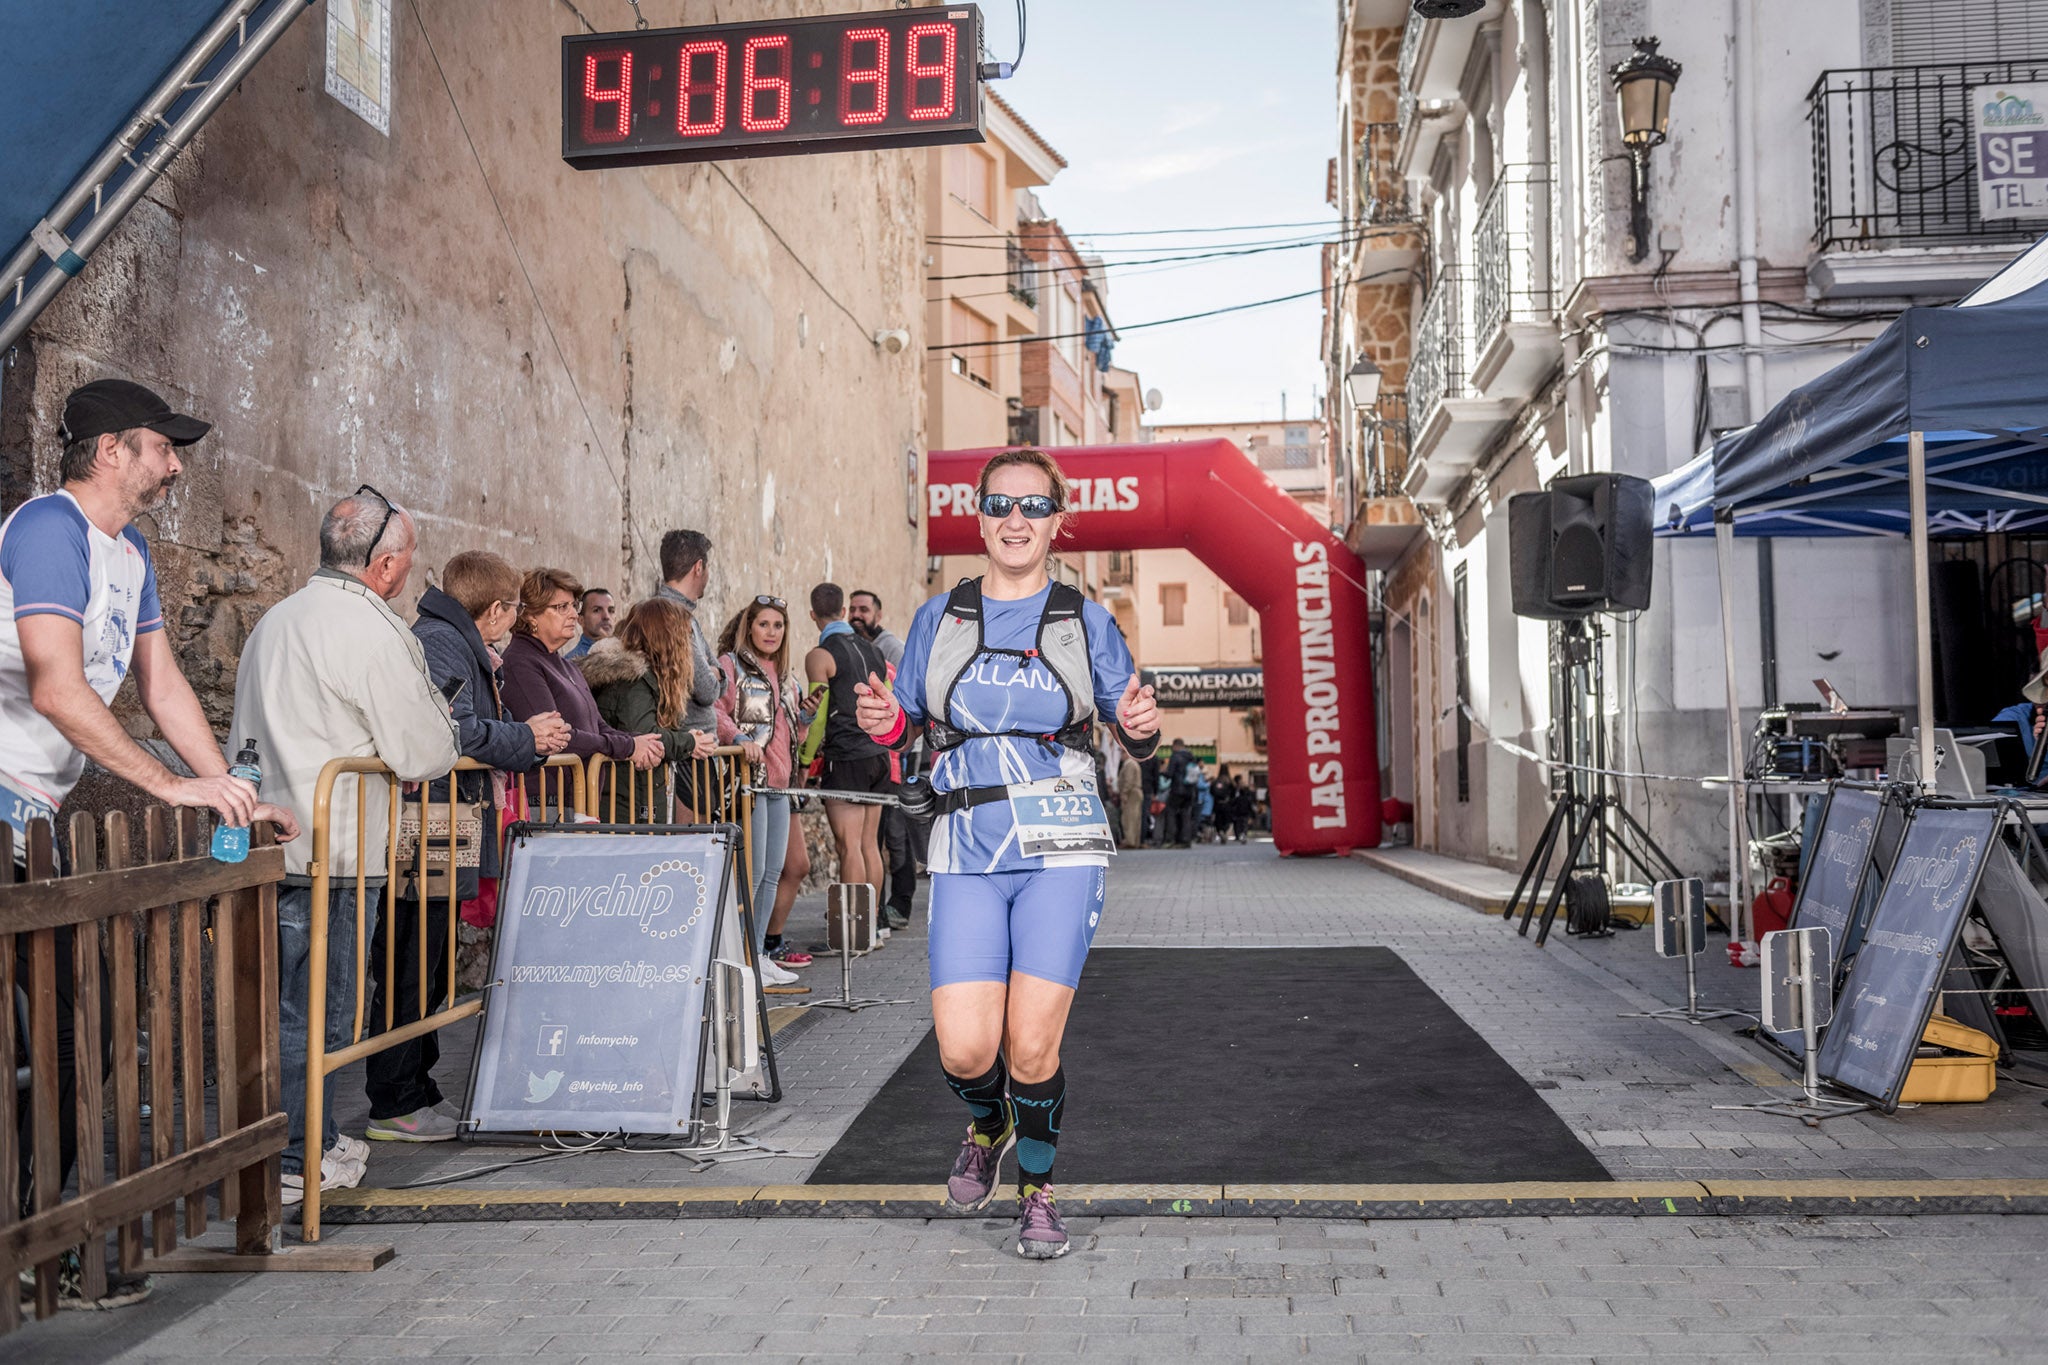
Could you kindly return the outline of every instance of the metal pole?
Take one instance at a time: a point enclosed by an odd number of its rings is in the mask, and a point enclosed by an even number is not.
[[[1932,670],[1930,576],[1925,444],[1923,432],[1916,430],[1909,433],[1909,502],[1911,530],[1918,724],[1918,774],[1922,791],[1931,792],[1935,786],[1933,677]]]
[[[130,210],[148,191],[215,110],[307,6],[311,0],[286,0],[253,32],[200,93],[190,108],[168,129],[133,172],[109,198],[69,246],[68,257],[77,263],[46,272],[0,325],[0,351],[14,343]]]
[[[59,229],[82,211],[117,168],[159,125],[159,120],[262,0],[235,0],[229,3],[141,104],[120,133],[111,141],[51,208],[44,221]],[[0,288],[11,291],[17,281],[30,268],[42,250],[31,236],[0,268]]]
[[[1732,591],[1734,540],[1733,519],[1717,517],[1715,528],[1727,709],[1727,752],[1729,768],[1729,847],[1730,865],[1729,890],[1732,900],[1730,923],[1733,939],[1747,942],[1750,932],[1750,881],[1744,844],[1746,795],[1743,771],[1739,687],[1736,669]]]

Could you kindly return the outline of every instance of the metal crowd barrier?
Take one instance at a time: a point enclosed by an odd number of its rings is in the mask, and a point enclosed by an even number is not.
[[[697,824],[731,823],[741,827],[745,867],[752,868],[752,810],[743,749],[738,746],[719,746],[710,756],[660,764],[645,770],[635,770],[629,761],[596,754],[589,759],[585,790],[590,794],[583,812],[602,823],[677,823],[684,803],[679,800],[674,777],[685,768],[689,773],[690,808]],[[753,914],[751,878],[742,893],[742,903]]]
[[[315,790],[309,875],[312,881],[308,1012],[307,1159],[309,1174],[318,1170],[317,1146],[324,1123],[323,1079],[348,1065],[480,1013],[482,998],[456,1004],[459,830],[456,783],[450,780],[445,803],[428,801],[429,783],[390,801],[395,775],[377,758],[333,759],[322,768]],[[366,968],[370,934],[366,902],[370,879],[381,872],[385,879],[384,981],[397,980],[395,916],[401,822],[406,805],[416,808],[419,834],[413,856],[413,876],[422,893],[417,914],[446,914],[446,994],[431,1002],[425,933],[420,933],[416,1020],[397,1025],[395,992],[387,989],[381,1030],[364,1035],[371,982]],[[330,903],[336,881],[333,821],[336,788],[346,780],[353,791],[356,833],[353,866],[356,917],[354,1017],[349,1045],[329,1051],[323,1026],[327,1008]],[[526,786],[531,822],[566,822],[586,813],[590,789],[584,761],[568,754],[551,757],[529,778],[511,779]],[[307,1243],[319,1240],[321,1202],[317,1179],[307,1179],[300,1234]],[[373,872],[365,859],[373,803],[386,831],[386,850],[381,869]],[[446,894],[430,905],[425,893],[431,864],[446,871]],[[464,757],[453,772],[490,772],[485,766]],[[500,830],[484,829],[479,837],[500,839]],[[439,832],[429,828],[436,815],[446,822]],[[370,800],[373,784],[383,788],[376,802]]]
[[[68,821],[69,871],[59,877],[55,831],[45,819],[30,823],[25,849],[26,881],[16,880],[14,830],[0,823],[0,1050],[13,1079],[0,1087],[0,1335],[20,1325],[16,1276],[34,1266],[33,1313],[43,1319],[57,1312],[60,1255],[75,1252],[85,1300],[107,1293],[106,1239],[113,1234],[120,1269],[264,1269],[280,1222],[279,1155],[287,1141],[287,1119],[281,1109],[275,899],[285,860],[264,826],[245,862],[228,865],[208,858],[195,811],[148,810],[142,863],[131,865],[129,817],[118,811],[104,817],[104,845],[89,815],[77,813]],[[179,1251],[177,1242],[208,1230],[208,1190],[217,1190],[221,1217],[235,1222],[235,1252]],[[67,1199],[60,1154],[62,1092],[67,1078],[75,1092],[76,1192]],[[72,983],[73,1075],[61,1074],[58,1048],[59,986],[65,976]],[[25,1101],[32,1211],[22,1217],[17,1134]],[[210,1126],[205,1081],[210,1034],[217,1086]],[[108,1080],[111,1084],[114,1177],[107,1174]],[[349,1269],[334,1257],[310,1254],[310,1268]],[[71,930],[70,961],[59,960],[58,933]]]

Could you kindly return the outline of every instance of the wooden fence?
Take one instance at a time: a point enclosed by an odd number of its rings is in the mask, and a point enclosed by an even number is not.
[[[68,822],[68,866],[60,877],[53,828],[44,820],[29,825],[25,881],[17,878],[13,829],[0,824],[0,1023],[0,1055],[15,1063],[15,1082],[0,1091],[0,1333],[20,1325],[17,1272],[35,1266],[35,1316],[56,1312],[60,1256],[75,1249],[85,1298],[106,1293],[106,1241],[112,1235],[122,1271],[260,1269],[273,1257],[280,1220],[279,1155],[287,1140],[287,1118],[281,1113],[275,899],[284,853],[264,839],[241,864],[220,863],[206,856],[196,812],[154,808],[144,817],[144,859],[134,864],[128,816],[109,813],[101,830],[83,813]],[[178,1248],[209,1229],[209,1192],[236,1229],[233,1253]],[[60,1153],[66,1080],[75,1092],[76,1189],[67,1200]],[[73,1061],[67,1078],[59,1062],[59,987],[67,974],[72,988]],[[24,1217],[18,1171],[26,1163],[33,1192]],[[25,1094],[28,1153],[18,1151],[17,1127]]]

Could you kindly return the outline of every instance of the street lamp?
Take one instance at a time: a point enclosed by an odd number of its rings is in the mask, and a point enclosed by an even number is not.
[[[1631,261],[1642,262],[1649,253],[1648,178],[1650,152],[1667,138],[1671,95],[1682,71],[1681,64],[1658,53],[1658,38],[1640,36],[1634,40],[1634,53],[1610,69],[1609,76],[1618,100],[1623,139],[1631,164]]]
[[[1346,375],[1344,381],[1346,390],[1355,410],[1368,411],[1374,407],[1381,387],[1382,371],[1365,355],[1361,354],[1356,363]]]

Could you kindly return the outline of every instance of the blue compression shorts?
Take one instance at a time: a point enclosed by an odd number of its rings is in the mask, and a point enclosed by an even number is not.
[[[929,946],[931,987],[978,981],[1007,982],[1013,971],[1075,988],[1104,906],[1107,868],[1100,866],[1072,866],[997,873],[934,873],[932,879]]]

